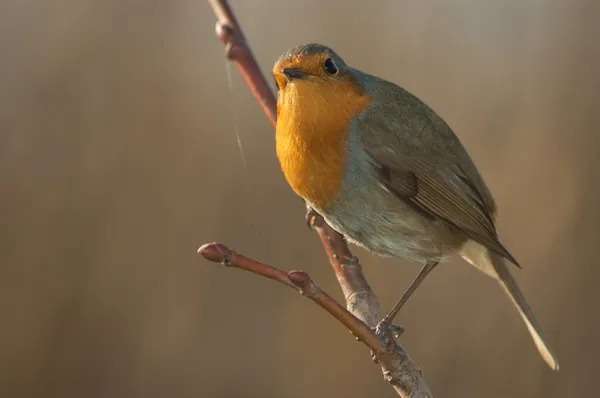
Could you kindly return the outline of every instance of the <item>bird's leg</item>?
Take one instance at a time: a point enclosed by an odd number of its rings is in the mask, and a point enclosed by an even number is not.
[[[408,300],[429,273],[439,264],[439,260],[428,260],[425,265],[412,283],[398,302],[394,306],[392,309],[376,327],[376,334],[381,337],[387,335],[391,332],[395,332],[390,329],[391,327],[391,323],[400,310]]]

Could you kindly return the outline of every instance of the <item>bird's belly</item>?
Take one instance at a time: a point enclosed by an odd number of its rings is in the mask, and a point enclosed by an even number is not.
[[[457,248],[455,232],[449,229],[447,225],[441,221],[432,219],[416,211],[383,187],[374,174],[369,173],[369,169],[364,169],[353,175],[346,176],[337,195],[331,205],[320,211],[330,226],[347,237],[349,241],[381,256],[394,257],[420,262],[444,257],[455,252]]]

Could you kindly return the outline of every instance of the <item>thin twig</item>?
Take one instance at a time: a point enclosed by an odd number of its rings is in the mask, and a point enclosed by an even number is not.
[[[217,18],[216,29],[216,35],[225,45],[225,54],[227,58],[236,64],[240,72],[250,88],[272,124],[276,125],[276,99],[257,63],[247,43],[242,30],[238,23],[232,10],[227,1],[223,0],[208,0]]]
[[[390,347],[386,347],[383,342],[387,340],[379,338],[371,327],[338,303],[317,285],[312,280],[306,272],[296,270],[287,272],[238,253],[219,243],[204,244],[197,252],[210,261],[230,267],[238,268],[273,280],[295,289],[312,300],[346,327],[358,340],[362,342],[371,350],[374,360],[381,364],[385,380],[391,384],[401,397],[419,397],[426,398],[431,396],[418,367],[408,356],[398,344],[394,344]]]
[[[383,317],[378,300],[365,278],[357,258],[353,256],[343,237],[329,226],[322,217],[313,211],[309,211],[306,216],[310,226],[314,228],[320,238],[344,294],[347,310],[316,286],[304,271],[293,271],[288,273],[238,254],[219,244],[208,244],[198,250],[211,261],[224,262],[228,265],[240,268],[278,281],[288,286],[297,288],[346,326],[355,336],[371,349],[374,356],[381,366],[385,378],[403,398],[415,397],[426,398],[431,396],[420,369],[399,344],[394,339],[380,338],[372,330]],[[233,11],[226,0],[208,0],[217,18],[216,34],[225,45],[227,58],[235,63],[272,124],[276,126],[276,100],[257,64]]]
[[[238,253],[219,243],[210,243],[199,248],[198,252],[210,261],[223,264],[227,266],[242,269],[277,281],[298,291],[315,302],[339,321],[359,340],[363,342],[375,353],[384,353],[384,348],[372,329],[342,306],[313,282],[309,275],[305,272],[296,270],[287,272],[263,263]]]

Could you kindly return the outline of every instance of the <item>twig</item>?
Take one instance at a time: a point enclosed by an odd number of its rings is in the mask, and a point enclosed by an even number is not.
[[[347,310],[316,286],[305,272],[301,271],[286,272],[240,255],[219,244],[208,244],[198,250],[208,259],[253,272],[278,281],[288,286],[299,289],[343,324],[361,341],[371,349],[374,357],[381,365],[385,380],[390,383],[401,397],[419,397],[424,398],[432,396],[417,365],[394,339],[380,338],[372,330],[383,317],[378,300],[365,278],[357,258],[353,256],[343,237],[329,226],[319,214],[309,210],[307,217],[310,226],[314,228],[321,240],[345,297]],[[218,37],[226,45],[226,56],[237,65],[241,73],[272,124],[276,125],[276,100],[255,60],[231,8],[226,0],[208,0],[217,18],[216,31]]]
[[[347,328],[357,339],[365,344],[372,352],[374,360],[381,364],[385,380],[391,383],[401,397],[431,397],[420,370],[397,343],[389,347],[385,347],[380,339],[367,324],[343,307],[313,282],[309,275],[303,271],[295,271],[286,272],[235,252],[224,245],[219,243],[210,243],[199,248],[198,252],[210,261],[245,270],[272,279],[295,289],[312,300],[329,313]],[[360,278],[364,279],[360,271]]]
[[[277,281],[298,291],[315,302],[346,326],[354,336],[368,346],[372,351],[381,353],[385,352],[379,339],[367,325],[344,308],[314,283],[306,272],[297,270],[286,272],[235,252],[224,245],[219,243],[210,243],[199,248],[198,252],[210,261],[245,270]]]
[[[225,45],[225,56],[230,60],[235,63],[258,101],[272,124],[276,125],[276,100],[249,47],[242,31],[228,2],[224,0],[208,0],[217,18],[216,29],[216,35]]]

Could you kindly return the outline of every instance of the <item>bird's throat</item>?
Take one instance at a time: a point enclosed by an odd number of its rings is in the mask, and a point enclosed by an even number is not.
[[[281,99],[278,108],[278,117],[276,133],[276,148],[281,167],[287,181],[295,192],[309,202],[317,210],[323,210],[327,208],[338,191],[346,169],[346,145],[350,120],[367,106],[367,97],[346,98],[347,102],[341,103],[331,102],[322,96],[312,96],[312,100],[307,100],[299,93],[292,93]]]

